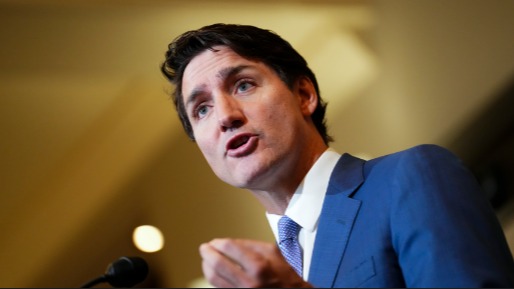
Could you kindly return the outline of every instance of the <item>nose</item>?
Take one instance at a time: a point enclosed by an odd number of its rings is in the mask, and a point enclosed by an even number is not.
[[[220,96],[217,101],[215,107],[216,114],[221,130],[225,131],[240,127],[245,123],[245,116],[243,112],[242,108],[240,104],[237,100],[230,96]]]

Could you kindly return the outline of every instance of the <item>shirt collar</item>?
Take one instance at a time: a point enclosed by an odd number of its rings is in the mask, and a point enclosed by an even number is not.
[[[304,229],[312,232],[316,229],[331,174],[335,166],[341,155],[329,147],[318,159],[311,168],[300,185],[297,188],[285,212],[286,215],[300,225]],[[275,236],[277,236],[277,228],[278,220],[283,216],[268,213],[265,213]]]

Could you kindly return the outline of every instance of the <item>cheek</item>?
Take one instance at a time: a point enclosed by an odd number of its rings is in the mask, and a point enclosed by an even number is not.
[[[269,105],[262,108],[258,115],[261,119],[262,122],[265,122],[275,130],[280,129],[284,129],[284,127],[292,128],[293,123],[297,120],[297,112],[292,109],[290,104],[281,102],[279,102],[272,105]],[[282,131],[282,133],[286,133],[286,131]]]
[[[197,138],[196,141],[199,148],[202,153],[206,159],[212,158],[213,154],[214,156],[215,148],[212,139],[210,140],[207,138],[203,137],[201,138]]]
[[[215,134],[212,133],[212,130],[203,130],[195,130],[195,134],[197,135],[196,142],[202,154],[213,170],[218,163],[219,166],[220,161],[219,159],[222,155],[218,148],[218,140]]]

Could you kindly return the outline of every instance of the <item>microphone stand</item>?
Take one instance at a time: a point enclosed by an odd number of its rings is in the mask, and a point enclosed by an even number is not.
[[[104,275],[99,277],[98,277],[83,284],[80,288],[89,288],[96,285],[100,283],[106,282],[106,276]]]
[[[140,257],[122,257],[109,265],[104,275],[102,275],[82,285],[80,288],[89,288],[100,283],[107,282],[112,286],[119,288],[129,288],[143,281],[146,277],[148,273],[148,266],[145,260]]]

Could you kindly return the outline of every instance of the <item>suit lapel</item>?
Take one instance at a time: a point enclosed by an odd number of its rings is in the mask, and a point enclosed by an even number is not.
[[[354,157],[348,154],[344,154],[338,162],[331,176],[329,185],[326,194],[321,215],[319,221],[317,234],[314,248],[309,276],[309,281],[316,286],[327,288],[332,287],[347,244],[352,227],[360,206],[360,201],[349,198],[363,182],[363,167],[364,161]]]

